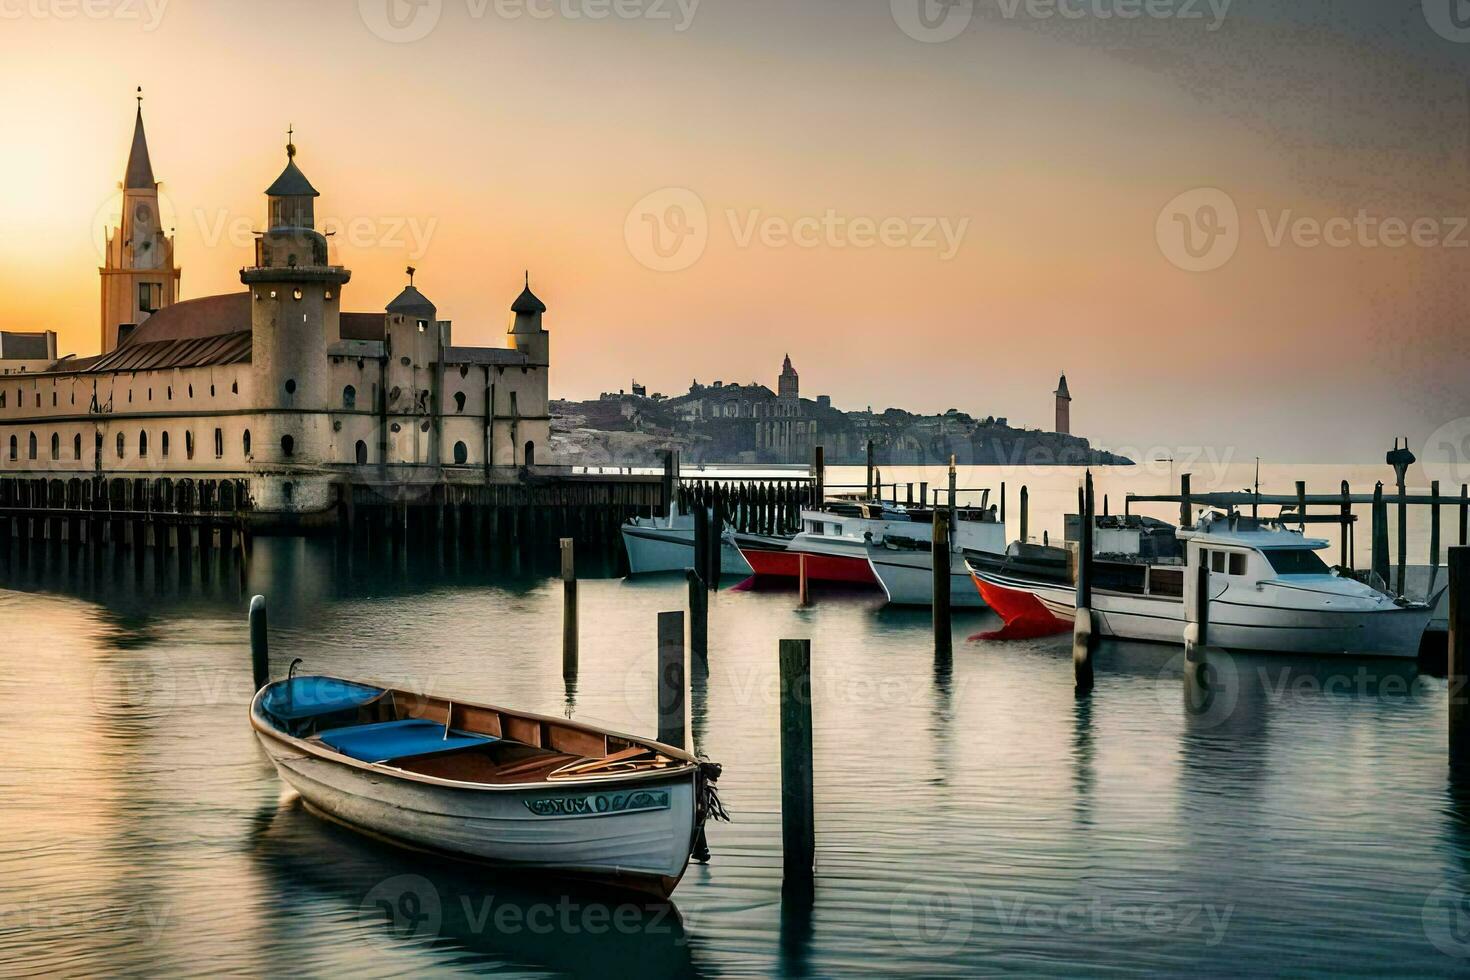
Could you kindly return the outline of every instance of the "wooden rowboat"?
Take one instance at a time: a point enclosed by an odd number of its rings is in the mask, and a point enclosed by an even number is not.
[[[369,683],[324,676],[298,676],[262,687],[250,706],[250,723],[280,775],[316,814],[399,845],[512,869],[588,879],[667,897],[678,884],[696,847],[702,848],[704,818],[723,814],[712,786],[720,768],[673,746],[555,718],[429,696]]]

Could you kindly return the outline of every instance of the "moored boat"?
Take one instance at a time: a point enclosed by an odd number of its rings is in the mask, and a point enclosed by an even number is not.
[[[621,529],[631,575],[681,571],[693,568],[695,543],[694,514],[671,513],[664,517],[637,517],[626,521]],[[721,541],[721,574],[744,576],[751,574],[751,568],[734,545],[727,527]]]
[[[892,605],[928,606],[933,604],[933,511],[915,514],[912,524],[867,541],[865,550],[872,570]],[[983,607],[986,603],[971,579],[966,555],[999,555],[1005,548],[1005,526],[996,519],[994,509],[982,507],[978,510],[958,510],[950,535],[950,602],[955,607]]]
[[[871,586],[879,585],[868,560],[867,539],[881,537],[894,525],[911,526],[913,517],[903,508],[871,501],[829,501],[821,509],[801,511],[802,531],[788,538],[741,534],[734,535],[734,542],[757,577],[795,579],[800,576],[804,557],[808,580]]]
[[[1206,566],[1208,635],[1210,645],[1235,650],[1332,655],[1416,656],[1437,595],[1428,603],[1412,602],[1390,595],[1325,564],[1316,553],[1328,544],[1272,522],[1233,515],[1209,514],[1194,528],[1176,532],[1184,547],[1184,559],[1093,560],[1092,608],[1100,634],[1121,638],[1182,644],[1185,626],[1194,620],[1200,567]],[[1070,627],[1077,611],[1074,584],[970,562],[976,584],[1008,626],[1018,622],[1034,632],[1039,617],[1049,616],[1058,630]]]
[[[711,786],[719,768],[699,761],[683,749],[562,719],[436,697],[335,677],[301,676],[263,686],[250,705],[250,724],[280,775],[315,813],[365,833],[408,847],[517,870],[588,879],[667,897],[681,880],[707,815],[721,812]]]

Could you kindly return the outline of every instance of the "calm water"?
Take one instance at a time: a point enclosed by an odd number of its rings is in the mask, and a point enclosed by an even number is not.
[[[1470,961],[1470,801],[1447,780],[1444,752],[1445,684],[1408,663],[1225,657],[1213,700],[1184,689],[1178,650],[1142,645],[1105,646],[1090,701],[1073,698],[1068,638],[1000,644],[966,640],[997,623],[989,614],[956,615],[953,660],[935,662],[925,614],[883,610],[873,594],[820,592],[812,609],[798,610],[789,592],[723,590],[712,602],[710,672],[695,679],[692,706],[697,747],[726,766],[721,791],[735,822],[711,827],[712,864],[692,867],[669,909],[504,880],[403,854],[318,822],[284,791],[245,723],[250,681],[244,609],[251,592],[268,594],[275,671],[299,655],[311,670],[379,679],[652,733],[656,612],[683,607],[683,580],[585,580],[581,678],[569,691],[560,672],[560,587],[531,570],[413,567],[406,577],[357,555],[349,569],[330,541],[259,540],[246,588],[229,568],[134,567],[131,558],[78,568],[58,551],[0,564],[0,615],[7,654],[1,680],[0,974],[441,973],[753,976],[1076,974],[1080,972],[1242,974],[1463,974]],[[775,657],[780,637],[813,638],[819,873],[813,902],[781,901]],[[1075,500],[1075,472],[1004,476],[1033,487],[1033,528],[1061,530],[1049,507]],[[1303,468],[1315,489],[1382,477],[1381,469]],[[1099,492],[1162,488],[1169,476],[1105,474]],[[966,473],[961,485],[999,484],[1000,473]]]

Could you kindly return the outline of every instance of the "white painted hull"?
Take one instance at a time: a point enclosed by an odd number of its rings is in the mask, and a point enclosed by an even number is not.
[[[891,604],[905,606],[931,606],[933,599],[933,577],[931,553],[922,551],[900,551],[870,545],[867,550],[869,562]],[[962,553],[951,553],[950,599],[952,607],[982,608],[986,605],[974,584]]]
[[[623,539],[629,562],[630,575],[680,571],[692,568],[694,563],[694,532],[691,520],[689,527],[669,526],[667,521],[638,521],[625,523],[622,528]],[[721,573],[736,576],[749,576],[752,572],[739,550],[727,541],[721,541]]]
[[[1416,657],[1432,611],[1426,609],[1329,610],[1249,601],[1257,591],[1226,588],[1210,598],[1206,639],[1208,645],[1233,650],[1321,655]],[[1182,644],[1186,622],[1184,602],[1176,598],[1135,595],[1095,590],[1091,599],[1100,634],[1125,639]],[[1056,618],[1070,622],[1075,618],[1075,586],[1028,582],[986,574],[982,577],[1004,587],[1031,592]]]

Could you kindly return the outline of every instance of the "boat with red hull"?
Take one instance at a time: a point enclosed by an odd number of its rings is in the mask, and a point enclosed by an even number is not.
[[[737,534],[736,545],[756,576],[774,578],[800,578],[800,562],[805,559],[808,580],[867,585],[878,585],[864,552],[860,555],[843,555],[773,547]]]

